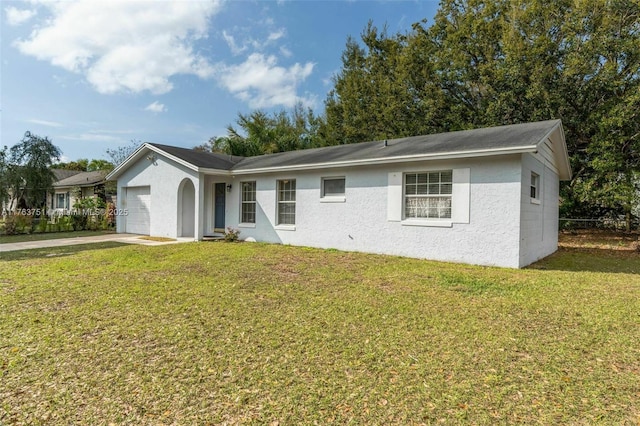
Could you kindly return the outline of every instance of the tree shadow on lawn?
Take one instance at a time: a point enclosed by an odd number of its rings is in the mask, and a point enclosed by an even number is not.
[[[114,248],[130,245],[125,243],[111,241],[103,242],[65,246],[14,251],[4,252],[0,253],[0,261],[9,261],[35,259],[50,257],[57,257],[68,256],[77,253],[92,250],[97,250]]]
[[[560,247],[557,252],[529,266],[528,269],[549,270],[555,270],[577,272],[620,273],[624,274],[640,274],[640,253],[636,250],[630,249],[593,248],[571,247]]]

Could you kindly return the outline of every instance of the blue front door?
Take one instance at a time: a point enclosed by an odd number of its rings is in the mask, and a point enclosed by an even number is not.
[[[226,192],[225,194],[226,184],[224,183],[215,183],[215,196],[214,200],[215,204],[215,213],[214,228],[217,230],[224,230],[225,226],[225,206]]]

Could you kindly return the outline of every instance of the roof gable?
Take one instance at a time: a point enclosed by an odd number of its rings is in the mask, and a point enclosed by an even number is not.
[[[236,164],[241,161],[243,157],[233,156],[227,154],[198,151],[191,149],[177,147],[153,143],[146,144],[155,147],[171,155],[187,162],[197,167],[202,168],[225,170],[229,170]]]
[[[224,172],[228,171],[236,164],[244,158],[226,154],[197,151],[190,149],[154,143],[144,143],[137,148],[125,161],[115,167],[113,171],[106,176],[106,180],[111,180],[115,179],[119,176],[133,164],[142,158],[150,151],[164,156],[192,170],[197,171],[204,169],[209,171],[214,170]]]

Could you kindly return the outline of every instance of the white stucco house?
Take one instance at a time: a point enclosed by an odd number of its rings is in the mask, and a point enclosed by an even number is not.
[[[196,240],[223,232],[228,227],[240,229],[242,238],[252,237],[257,241],[386,254],[464,263],[519,268],[557,251],[558,228],[559,181],[570,179],[571,174],[562,125],[559,120],[547,121],[313,149],[243,158],[146,142],[106,177],[117,180],[119,217],[117,231],[165,237],[192,237]]]

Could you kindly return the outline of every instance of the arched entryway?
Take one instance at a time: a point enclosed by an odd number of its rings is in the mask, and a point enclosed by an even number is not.
[[[184,178],[178,189],[178,236],[183,237],[194,237],[195,233],[195,188],[193,182],[188,178]]]

